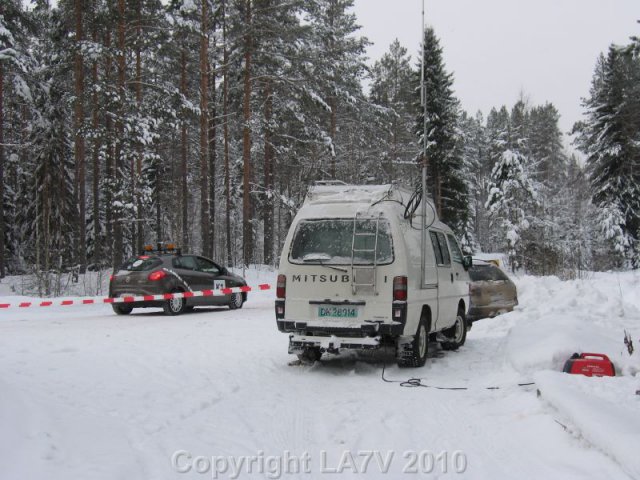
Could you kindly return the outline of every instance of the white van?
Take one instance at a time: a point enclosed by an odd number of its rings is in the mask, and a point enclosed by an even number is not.
[[[433,206],[429,204],[427,220],[423,223],[419,208],[420,196],[392,185],[358,186],[331,182],[311,187],[303,205],[294,219],[286,238],[280,261],[275,307],[278,329],[289,334],[289,353],[296,354],[304,361],[318,360],[324,352],[336,353],[346,349],[374,349],[386,344],[397,347],[397,361],[400,366],[419,367],[425,364],[429,338],[439,341],[444,349],[456,349],[465,343],[467,329],[466,314],[469,303],[469,278],[466,270],[471,266],[471,257],[464,257],[450,228],[438,220]],[[421,225],[427,229],[423,240]]]

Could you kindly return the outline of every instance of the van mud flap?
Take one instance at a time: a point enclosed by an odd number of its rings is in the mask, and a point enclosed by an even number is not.
[[[349,337],[327,336],[310,336],[291,334],[289,337],[289,347],[288,352],[291,354],[301,354],[305,348],[314,347],[319,348],[321,352],[338,353],[341,349],[356,350],[365,350],[376,349],[381,346],[381,336],[369,337]]]

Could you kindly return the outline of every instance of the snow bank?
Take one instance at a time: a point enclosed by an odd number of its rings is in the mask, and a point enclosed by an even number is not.
[[[552,405],[568,428],[611,457],[633,478],[640,478],[640,457],[637,452],[640,441],[640,401],[634,392],[639,388],[640,356],[640,277],[637,272],[593,274],[587,279],[562,281],[554,277],[526,277],[516,278],[521,306],[509,316],[514,324],[507,335],[505,351],[508,362],[520,373],[533,378],[545,401]],[[615,363],[617,377],[593,378],[561,373],[565,362],[573,352],[594,352],[606,354]],[[627,329],[635,343],[636,352],[630,357],[623,340]]]
[[[506,353],[509,361],[520,372],[530,374],[544,369],[561,370],[565,361],[573,352],[595,352],[607,354],[614,363],[618,374],[633,375],[640,371],[640,357],[637,352],[634,357],[630,357],[623,342],[625,329],[630,332],[640,350],[640,276],[636,271],[617,274],[593,274],[590,279],[562,281],[555,277],[516,277],[520,306],[510,315],[514,325],[507,337]]]
[[[534,378],[543,398],[559,411],[563,418],[577,428],[579,434],[590,443],[596,446],[619,463],[625,472],[633,478],[640,478],[640,457],[637,450],[640,445],[640,403],[634,393],[637,382],[630,378],[618,378],[614,377],[594,378],[546,371],[537,373]]]

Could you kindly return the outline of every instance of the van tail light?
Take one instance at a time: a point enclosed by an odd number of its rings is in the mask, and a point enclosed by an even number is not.
[[[114,274],[111,274],[109,278],[109,281],[112,282],[113,282],[114,278],[115,278]]]
[[[282,274],[280,274],[277,278],[277,280],[276,297],[280,299],[285,299],[286,297],[286,276]]]
[[[406,276],[396,276],[393,280],[393,301],[407,301],[407,286],[408,282]]]
[[[163,270],[159,270],[153,272],[148,275],[148,280],[153,281],[157,281],[162,279],[166,277],[167,275],[165,271]]]

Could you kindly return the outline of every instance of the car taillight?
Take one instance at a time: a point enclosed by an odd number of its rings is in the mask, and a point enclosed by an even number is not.
[[[280,274],[277,278],[277,280],[276,297],[280,299],[285,299],[286,297],[286,276],[282,274]]]
[[[165,271],[163,270],[159,270],[153,272],[149,274],[148,279],[148,280],[153,281],[157,281],[162,279],[166,277],[167,275]]]
[[[111,283],[114,279],[115,277],[112,273],[109,278],[109,280]]]
[[[393,301],[407,301],[407,276],[396,276],[393,280]]]

